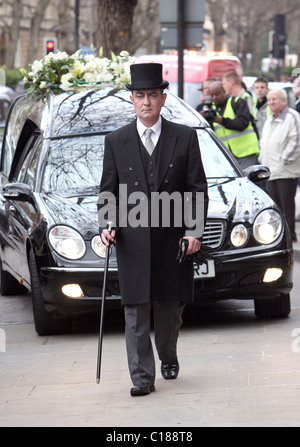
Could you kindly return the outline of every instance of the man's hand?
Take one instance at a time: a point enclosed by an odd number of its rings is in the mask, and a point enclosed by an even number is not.
[[[189,243],[188,248],[186,254],[187,255],[193,254],[200,250],[201,246],[201,242],[197,239],[192,237],[184,237],[184,239],[187,239]]]
[[[104,229],[101,234],[101,239],[103,243],[107,246],[113,247],[112,246],[112,245],[114,242],[116,234],[116,231],[114,230],[111,231],[111,235],[107,229]]]
[[[223,118],[221,115],[217,115],[215,116],[213,121],[218,123],[221,124],[222,124]]]

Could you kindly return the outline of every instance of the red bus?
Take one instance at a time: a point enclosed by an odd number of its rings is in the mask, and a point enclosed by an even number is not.
[[[184,100],[194,107],[195,107],[199,104],[200,100],[202,84],[204,80],[210,77],[221,79],[226,72],[235,71],[240,76],[241,80],[243,76],[243,70],[240,60],[234,56],[212,55],[214,56],[204,55],[196,55],[184,54]],[[169,88],[173,93],[177,94],[178,60],[178,56],[175,54],[159,54],[155,55],[146,55],[138,57],[138,62],[155,62],[163,64],[163,74],[164,80],[168,80],[170,84]]]

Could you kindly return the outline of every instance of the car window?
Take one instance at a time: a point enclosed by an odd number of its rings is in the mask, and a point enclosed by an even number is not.
[[[10,138],[6,137],[4,144],[3,143],[2,166],[2,171],[8,176],[11,167],[12,161],[16,146],[17,142],[15,138],[13,136]]]
[[[28,165],[28,167],[25,175],[24,182],[25,183],[30,186],[33,186],[36,175],[37,167],[38,162],[41,148],[42,147],[41,140],[39,140],[38,144],[36,144],[35,148],[32,154],[32,157]]]
[[[203,129],[203,130],[200,129],[197,131],[200,148],[202,160],[207,178],[220,178],[229,177],[231,178],[239,176],[239,174],[213,138],[210,133]]]
[[[19,138],[25,122],[26,116],[28,110],[32,104],[29,102],[22,105],[22,98],[20,98],[15,101],[14,105],[11,109],[10,115],[7,122],[4,138],[2,149],[3,153],[1,155],[1,171],[5,173],[8,178],[12,164],[13,157],[16,150]]]
[[[50,145],[42,183],[42,189],[47,193],[52,193],[58,191],[61,193],[70,194],[79,190],[85,190],[88,188],[99,188],[102,171],[104,148],[104,141],[105,135],[86,136],[67,138],[52,140]]]
[[[29,185],[29,186],[33,186],[36,173],[37,164],[41,148],[41,139],[36,135],[32,135],[27,144],[23,152],[23,157],[20,158],[20,162],[16,166],[14,178],[19,182],[25,183]]]
[[[10,102],[8,100],[4,99],[0,99],[0,121],[6,121],[6,119],[7,119],[10,106]]]

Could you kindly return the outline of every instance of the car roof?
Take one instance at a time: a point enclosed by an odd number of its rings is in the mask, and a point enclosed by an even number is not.
[[[24,95],[17,106],[27,110],[26,118],[34,122],[37,127],[44,132],[45,138],[56,138],[62,136],[68,136],[89,133],[109,132],[129,123],[135,118],[136,114],[132,103],[130,99],[130,92],[126,90],[118,90],[111,88],[94,90],[84,90],[77,92],[68,92],[57,95],[52,95],[47,101],[37,100]],[[193,127],[208,127],[207,123],[198,112],[171,92],[167,91],[167,99],[165,105],[162,110],[162,115],[169,120]]]
[[[0,94],[1,98],[7,99],[8,98],[9,98],[11,102],[17,95],[15,91],[11,88],[6,86],[0,85]]]

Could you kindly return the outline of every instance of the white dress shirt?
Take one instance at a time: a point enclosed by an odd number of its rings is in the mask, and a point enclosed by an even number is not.
[[[157,122],[152,126],[150,128],[153,132],[151,136],[154,146],[155,147],[157,143],[160,136],[161,131],[162,119],[160,115],[159,118]],[[137,118],[137,130],[141,139],[143,144],[145,145],[145,132],[148,128]]]

